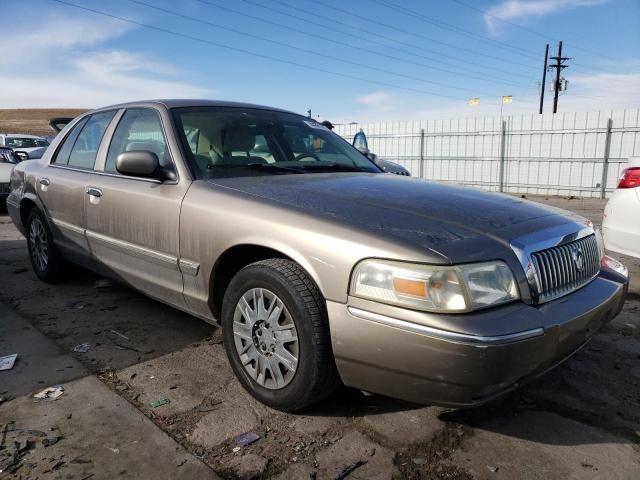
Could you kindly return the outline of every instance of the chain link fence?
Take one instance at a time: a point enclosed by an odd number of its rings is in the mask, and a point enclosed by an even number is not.
[[[337,125],[335,131],[349,141],[361,128],[368,138],[370,150],[383,158],[401,164],[415,176],[435,181],[453,183],[506,192],[605,198],[614,189],[629,157],[640,156],[640,109],[599,112],[583,112],[491,118],[480,118]]]

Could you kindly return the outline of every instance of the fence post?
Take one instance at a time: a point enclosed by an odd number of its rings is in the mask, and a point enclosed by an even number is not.
[[[419,175],[422,180],[424,177],[424,146],[425,134],[424,129],[421,129],[420,136],[420,154]]]
[[[612,126],[612,120],[613,119],[609,118],[607,123],[605,143],[605,148],[603,160],[602,176],[601,181],[601,199],[606,199],[606,191],[608,179],[608,171],[610,151],[611,140]]]
[[[506,147],[506,120],[502,120],[501,131],[501,143],[500,152],[499,175],[499,191],[502,192],[504,191],[504,178]]]

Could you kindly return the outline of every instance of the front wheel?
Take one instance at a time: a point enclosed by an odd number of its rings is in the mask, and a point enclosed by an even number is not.
[[[65,262],[62,256],[54,244],[51,232],[41,212],[34,207],[29,213],[26,227],[28,252],[34,272],[39,279],[48,283],[54,283],[63,279]]]
[[[329,395],[339,383],[331,349],[330,335],[324,299],[312,279],[294,262],[283,259],[270,259],[254,263],[242,269],[232,280],[226,292],[222,308],[223,331],[227,355],[235,374],[245,389],[257,399],[274,408],[285,411],[299,410],[319,401]]]

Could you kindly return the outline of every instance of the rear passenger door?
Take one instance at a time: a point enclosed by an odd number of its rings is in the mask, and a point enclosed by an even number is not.
[[[96,176],[86,185],[88,194],[84,200],[87,222],[87,236],[92,252],[105,274],[118,278],[144,293],[178,307],[184,307],[182,274],[179,267],[179,217],[182,200],[190,184],[190,179],[177,177],[176,181],[160,181],[155,179],[126,176],[119,173],[116,168],[116,158],[122,152],[143,150],[155,153],[161,164],[173,169],[178,174],[174,164],[160,112],[152,108],[130,108],[122,113],[115,128],[105,155],[96,167],[101,174]]]
[[[95,174],[93,172],[98,152],[106,131],[116,112],[115,110],[96,113],[84,118],[71,128],[59,145],[50,162],[41,177],[37,179],[38,194],[45,208],[47,215],[51,222],[54,241],[67,258],[83,265],[91,265],[91,256],[85,234],[85,212],[84,203],[86,195],[85,188]]]

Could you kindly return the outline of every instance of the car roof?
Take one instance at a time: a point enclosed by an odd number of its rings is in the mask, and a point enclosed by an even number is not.
[[[0,136],[8,138],[27,138],[38,139],[42,139],[45,137],[27,134],[21,134],[11,133],[9,134],[0,134]]]
[[[99,110],[104,110],[118,108],[127,108],[147,106],[151,105],[162,106],[168,109],[188,107],[218,107],[241,108],[246,108],[266,110],[297,114],[283,109],[261,105],[248,103],[217,100],[193,99],[154,99],[152,100],[144,100],[113,105],[96,109]]]

